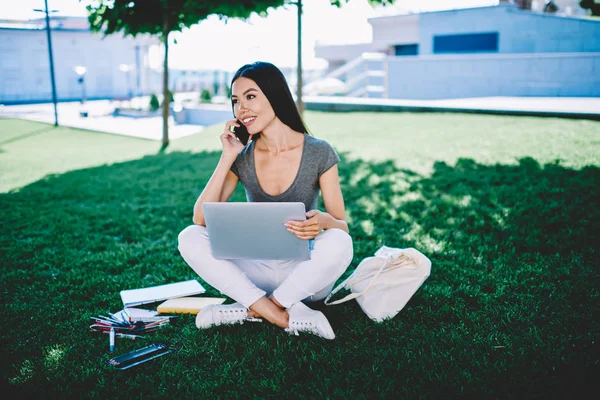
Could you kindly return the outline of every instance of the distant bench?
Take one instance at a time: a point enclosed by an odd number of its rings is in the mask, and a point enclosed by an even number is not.
[[[130,96],[116,96],[118,97],[113,97],[111,100],[111,102],[116,102],[131,101],[132,99],[132,97]]]

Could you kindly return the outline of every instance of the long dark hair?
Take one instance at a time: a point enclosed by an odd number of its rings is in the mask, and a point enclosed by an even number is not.
[[[231,81],[230,92],[232,91],[232,85],[238,78],[243,77],[253,80],[259,87],[265,95],[274,111],[275,115],[286,125],[295,131],[309,134],[295,103],[286,80],[282,72],[273,64],[266,62],[255,62],[251,64],[247,64],[238,69]],[[258,139],[260,134],[255,134],[253,140]],[[234,105],[232,101],[232,108],[235,117]]]

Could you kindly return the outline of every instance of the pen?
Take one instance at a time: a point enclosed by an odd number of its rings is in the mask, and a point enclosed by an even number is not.
[[[163,323],[167,323],[169,322],[169,318],[162,318],[164,319],[153,321],[155,322],[150,323],[145,325],[145,328],[149,328],[158,325],[162,325]]]
[[[113,319],[117,321],[121,324],[126,324],[129,322],[123,317],[122,313],[120,314],[116,314],[108,313],[109,316]]]
[[[131,314],[129,312],[127,308],[124,308],[123,310],[123,314],[126,318],[127,322],[132,322]]]
[[[115,339],[115,333],[114,328],[111,327],[109,337],[109,348],[111,352],[114,351]]]
[[[107,325],[106,325],[92,324],[94,325],[90,325],[91,330],[103,331],[107,331],[107,332],[113,329],[117,332],[125,331],[126,332],[131,331],[131,329],[124,327],[115,326],[115,327]]]
[[[100,318],[91,317],[91,319],[99,323],[107,325],[117,325],[121,326],[125,325],[124,323],[120,322],[113,321]]]
[[[143,336],[139,335],[129,334],[117,333],[116,336],[125,338],[132,339],[143,338]]]
[[[145,337],[141,335],[131,334],[120,333],[116,332],[115,335],[115,337],[121,337],[131,339],[143,338]],[[109,332],[107,331],[103,331],[103,333],[109,334]]]
[[[99,315],[99,318],[108,321],[119,324],[122,324],[122,322],[115,319],[111,318],[101,315]]]

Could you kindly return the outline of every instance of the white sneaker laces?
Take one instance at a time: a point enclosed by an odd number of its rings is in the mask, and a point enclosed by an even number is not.
[[[244,320],[245,320],[247,315],[246,310],[242,309],[218,309],[220,324],[226,323],[224,324],[238,323],[243,324]]]
[[[310,321],[306,321],[300,320],[302,321],[294,321],[290,322],[289,326],[286,331],[299,337],[299,332],[308,332],[313,333],[319,335],[319,333],[315,325]]]
[[[313,310],[302,303],[297,303],[288,309],[289,317],[289,326],[285,330],[289,333],[298,336],[300,332],[311,333],[323,338],[330,340],[334,339],[335,335],[329,323],[324,315],[319,311]]]

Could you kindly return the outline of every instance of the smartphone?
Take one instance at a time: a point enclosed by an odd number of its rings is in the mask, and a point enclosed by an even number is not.
[[[166,354],[167,354],[175,349],[164,343],[154,343],[147,346],[130,352],[106,361],[108,365],[118,370],[123,370],[148,361]]]
[[[234,133],[243,145],[246,146],[248,142],[250,136],[246,127],[238,120],[237,119],[237,123],[241,126],[239,127],[235,127],[234,129]]]

